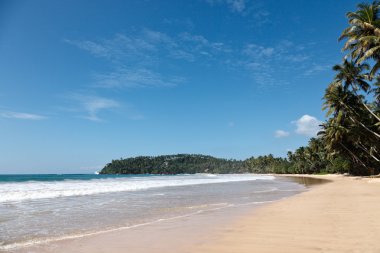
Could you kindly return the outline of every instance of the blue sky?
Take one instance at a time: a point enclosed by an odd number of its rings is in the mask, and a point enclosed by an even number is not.
[[[345,13],[355,9],[357,1],[254,0],[132,1],[54,1],[48,0],[12,1],[2,0],[0,7],[0,173],[85,173],[95,171],[114,159],[139,155],[153,155],[183,153],[201,153],[220,157],[241,159],[269,153],[284,157],[287,151],[306,144],[318,129],[318,124],[325,118],[321,108],[323,92],[333,75],[331,67],[342,60],[341,45],[336,39],[347,24]]]

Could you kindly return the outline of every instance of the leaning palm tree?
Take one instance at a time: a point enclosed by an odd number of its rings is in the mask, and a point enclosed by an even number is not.
[[[344,89],[340,82],[332,82],[328,87],[325,92],[324,99],[323,110],[327,110],[326,116],[328,117],[332,116],[334,119],[336,124],[342,124],[347,118],[353,124],[361,126],[365,130],[370,133],[375,137],[380,140],[380,134],[375,131],[372,121],[366,117],[365,112],[360,106],[358,97],[349,90]]]
[[[375,119],[380,122],[380,117],[368,106],[364,100],[364,97],[358,94],[358,91],[362,91],[367,94],[371,89],[371,85],[367,82],[368,78],[368,74],[362,73],[370,68],[368,64],[356,64],[351,61],[344,60],[343,64],[339,65],[334,65],[333,70],[337,72],[333,82],[343,87],[345,92],[349,90],[353,91],[353,92],[364,107]]]
[[[371,173],[372,170],[368,167],[367,162],[362,156],[362,153],[358,151],[357,147],[355,147],[355,143],[352,138],[354,133],[348,125],[336,122],[334,118],[330,118],[326,123],[322,124],[323,129],[319,134],[325,144],[325,147],[327,152],[327,156],[330,160],[334,157],[340,154],[344,154],[349,156],[354,164],[358,165],[365,169],[365,173]]]
[[[328,109],[327,114],[329,118],[328,125],[325,124],[323,134],[325,138],[326,149],[331,151],[336,150],[343,149],[350,154],[354,162],[359,162],[361,165],[366,164],[361,157],[364,157],[367,161],[371,160],[376,163],[380,163],[380,134],[374,131],[374,119],[369,117],[368,113],[361,107],[357,97],[351,90],[345,90],[341,84],[333,82],[326,90],[324,98],[324,109]]]

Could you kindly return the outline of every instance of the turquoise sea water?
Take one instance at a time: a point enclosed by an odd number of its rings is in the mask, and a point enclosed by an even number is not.
[[[0,175],[0,183],[5,182],[15,182],[38,181],[52,181],[75,180],[87,180],[98,179],[115,178],[119,178],[132,177],[137,175],[120,175],[86,174],[13,174],[15,175],[10,174],[8,175]],[[148,177],[152,175],[150,175],[138,175],[141,177]]]
[[[137,226],[141,224],[148,224],[156,221],[197,214],[211,210],[220,210],[250,205],[254,206],[286,197],[304,190],[305,186],[294,182],[278,179],[272,176],[266,176],[249,174],[229,175],[216,175],[206,174],[161,176],[153,175],[88,175],[0,175],[0,251],[15,249],[29,245],[52,241],[63,238],[74,238],[102,231]]]

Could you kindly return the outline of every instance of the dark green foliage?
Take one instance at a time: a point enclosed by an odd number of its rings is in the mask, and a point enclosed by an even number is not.
[[[349,172],[349,163],[345,157],[337,155],[333,158],[328,157],[328,151],[326,150],[326,146],[322,138],[311,138],[307,146],[298,148],[295,152],[288,152],[288,159],[292,167],[288,169],[289,173],[309,174],[332,173],[342,173]]]
[[[243,164],[247,171],[251,173],[275,173],[279,174],[292,173],[290,170],[291,168],[291,164],[287,159],[283,158],[275,158],[272,154],[264,156],[252,157],[244,161]]]
[[[190,174],[197,173],[217,173],[221,174],[236,173],[290,173],[291,164],[284,158],[276,158],[272,155],[264,156],[260,156],[256,158],[252,157],[243,161],[237,160],[216,158],[211,156],[201,155],[180,154],[176,155],[166,155],[153,157],[149,156],[141,156],[133,158],[114,160],[110,163],[106,165],[100,173],[103,174],[179,174],[186,173]]]
[[[177,155],[166,155],[153,157],[151,156],[139,156],[139,157],[115,160],[105,166],[101,173],[104,174],[179,174],[186,173],[190,174],[197,173],[240,173],[247,172],[242,165],[244,165],[242,161],[223,159],[212,157],[213,156],[199,155],[179,154]]]

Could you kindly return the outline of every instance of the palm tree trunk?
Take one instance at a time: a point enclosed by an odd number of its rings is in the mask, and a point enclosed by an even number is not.
[[[350,121],[352,121],[357,123],[369,132],[373,134],[378,138],[380,138],[380,134],[377,133],[371,130],[367,127],[361,122],[355,118],[354,118],[351,116],[348,117],[352,120]],[[355,111],[349,106],[342,102],[340,102],[341,104],[347,108],[352,112],[355,113]]]
[[[365,125],[358,120],[357,120],[351,116],[348,117],[351,119],[355,124],[355,122],[357,123],[365,129],[376,136],[376,137],[380,138],[380,135],[366,127]]]
[[[380,162],[380,159],[375,156],[372,154],[371,153],[364,145],[359,142],[358,143],[358,147],[364,151],[375,160],[375,161]]]
[[[359,99],[361,103],[372,116],[375,117],[380,123],[380,117],[377,116],[366,104],[362,99],[360,99],[359,95],[357,93],[357,87],[354,87],[353,90],[355,94]]]
[[[350,155],[354,157],[355,159],[355,160],[359,161],[360,164],[364,167],[370,171],[370,170],[360,158],[359,158],[350,150],[341,142],[340,143],[340,144],[344,149],[350,153]]]
[[[380,122],[380,117],[377,116],[366,104],[366,102],[365,104],[362,100],[361,102],[365,108],[366,108],[368,112]]]

